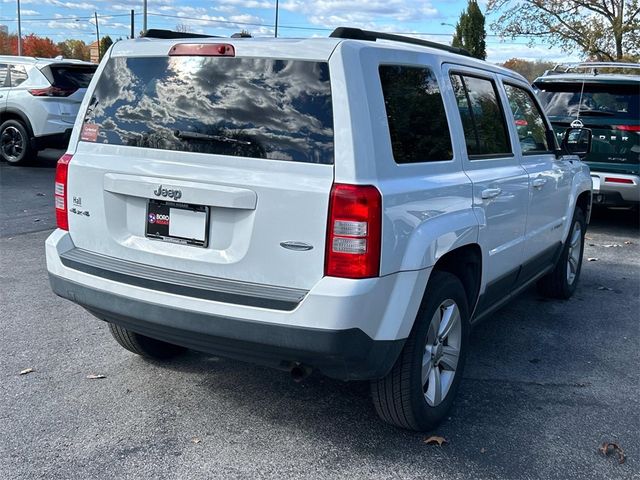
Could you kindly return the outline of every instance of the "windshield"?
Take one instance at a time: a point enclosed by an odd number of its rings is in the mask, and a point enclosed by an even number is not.
[[[580,104],[581,91],[583,87],[583,83],[552,83],[540,82],[535,86],[540,89],[538,95],[548,116],[554,116],[575,117],[580,110],[580,115],[590,116],[613,117],[620,119],[638,120],[640,115],[640,89],[638,84],[584,83],[582,94],[582,100]]]
[[[249,58],[207,57],[138,57],[134,58],[113,58],[108,61],[96,87],[85,118],[85,128],[90,134],[80,136],[86,141],[160,149],[327,164],[333,163],[333,118],[328,64],[323,62]]]

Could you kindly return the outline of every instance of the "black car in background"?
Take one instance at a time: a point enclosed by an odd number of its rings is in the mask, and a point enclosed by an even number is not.
[[[581,125],[593,131],[593,141],[591,153],[583,160],[590,166],[593,183],[594,203],[609,206],[633,206],[637,208],[640,203],[640,64],[622,63],[588,62],[584,63],[559,65],[534,81],[534,87],[559,139],[570,125]]]

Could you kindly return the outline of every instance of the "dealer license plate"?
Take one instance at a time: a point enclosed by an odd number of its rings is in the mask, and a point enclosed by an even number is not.
[[[149,238],[180,244],[204,247],[208,247],[209,225],[209,206],[187,204],[150,199],[148,202],[145,235]]]

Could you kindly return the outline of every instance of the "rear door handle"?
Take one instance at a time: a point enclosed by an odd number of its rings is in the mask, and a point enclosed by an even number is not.
[[[494,198],[501,194],[502,190],[499,188],[489,188],[482,191],[481,194],[482,199],[489,199]]]
[[[532,183],[533,187],[537,189],[541,189],[547,182],[547,179],[545,178],[536,178]]]

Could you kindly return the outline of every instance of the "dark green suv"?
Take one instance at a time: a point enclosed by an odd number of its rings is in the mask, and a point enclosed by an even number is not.
[[[640,202],[640,64],[588,62],[584,63],[557,66],[534,81],[534,86],[558,137],[562,137],[566,129],[573,124],[583,125],[593,131],[593,141],[591,153],[583,160],[590,166],[593,185],[593,204],[612,206],[638,206]]]

